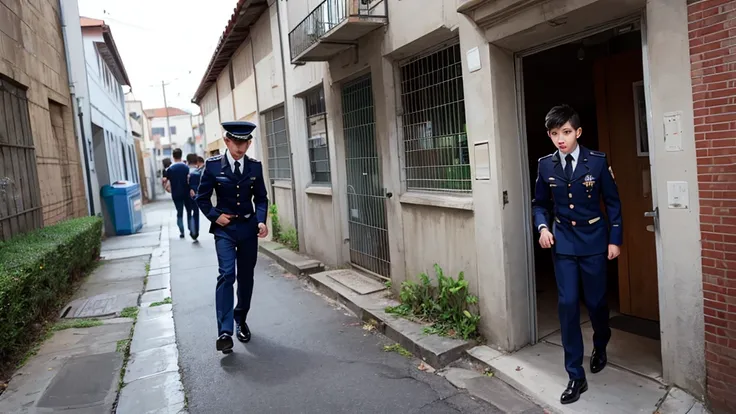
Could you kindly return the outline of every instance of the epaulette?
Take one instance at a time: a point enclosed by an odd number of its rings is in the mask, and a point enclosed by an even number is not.
[[[538,159],[538,162],[540,162],[545,159],[552,157],[555,154],[553,153],[546,155]]]
[[[606,154],[604,152],[594,151],[591,150],[590,153],[590,155],[598,157],[606,158]]]
[[[260,161],[250,157],[247,157],[248,161],[255,163],[259,163],[260,165],[261,161]]]
[[[223,155],[217,155],[210,157],[205,161],[207,162],[214,161],[218,161],[222,159]]]

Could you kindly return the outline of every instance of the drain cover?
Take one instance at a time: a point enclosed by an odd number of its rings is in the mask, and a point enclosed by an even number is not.
[[[116,389],[113,385],[122,364],[122,356],[117,352],[70,358],[55,377],[38,402],[37,408],[67,409],[89,407],[103,404],[110,391]]]

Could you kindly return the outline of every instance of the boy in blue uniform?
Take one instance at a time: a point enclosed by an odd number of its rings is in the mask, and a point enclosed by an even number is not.
[[[196,195],[201,179],[202,170],[205,162],[203,158],[198,156],[195,154],[187,154],[187,163],[189,166],[189,173],[188,182],[190,190],[191,203],[193,206],[193,210],[190,225],[190,230],[191,236],[196,243],[199,233],[199,211],[196,205]]]
[[[170,185],[172,198],[177,212],[177,225],[179,229],[181,239],[185,238],[184,231],[184,221],[183,216],[185,210],[186,216],[187,228],[189,229],[191,237],[196,240],[195,236],[192,232],[192,216],[195,207],[190,196],[190,190],[188,182],[189,168],[182,160],[182,150],[178,148],[173,150],[174,163],[167,168],[164,172],[164,177]]]
[[[195,200],[203,213],[211,222],[210,233],[214,234],[219,267],[216,290],[216,308],[218,331],[216,349],[226,354],[233,351],[233,324],[238,341],[245,343],[250,341],[251,333],[246,322],[252,295],[258,247],[258,239],[269,235],[266,224],[268,201],[261,163],[244,155],[250,146],[255,125],[249,122],[226,122],[222,124],[226,132],[224,139],[228,151],[224,154],[209,158],[205,164]],[[237,277],[237,305],[233,309],[233,285]],[[214,190],[217,195],[217,205],[213,206],[210,199]]]
[[[589,150],[576,142],[582,133],[579,116],[570,106],[562,105],[551,109],[545,119],[548,134],[558,151],[539,159],[534,198],[532,202],[535,226],[540,234],[540,247],[552,249],[558,292],[558,308],[565,359],[565,366],[570,381],[561,396],[561,404],[574,403],[588,387],[583,366],[583,342],[579,317],[579,284],[582,279],[584,299],[594,331],[594,347],[590,363],[591,373],[600,372],[607,364],[606,347],[611,335],[606,294],[606,260],[612,260],[619,256],[623,239],[620,201],[616,183],[604,153]],[[600,205],[601,198],[605,204],[607,219],[603,217]]]

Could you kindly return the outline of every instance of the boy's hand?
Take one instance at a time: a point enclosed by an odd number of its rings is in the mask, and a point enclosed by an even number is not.
[[[193,198],[194,198],[196,194],[194,190],[190,189],[190,197]]]
[[[225,214],[221,214],[216,221],[217,224],[223,227],[227,226],[230,222],[232,215]]]
[[[259,230],[258,235],[259,238],[266,238],[269,232],[267,227],[266,224],[262,223],[259,223],[258,226]]]
[[[608,244],[608,260],[612,260],[616,258],[620,255],[620,247],[616,245],[612,244]]]
[[[541,230],[540,235],[540,237],[539,242],[541,247],[546,249],[551,247],[554,243],[554,237],[550,231],[545,227]]]

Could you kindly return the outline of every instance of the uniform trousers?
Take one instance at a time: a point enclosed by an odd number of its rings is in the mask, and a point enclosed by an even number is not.
[[[611,335],[609,324],[609,309],[607,304],[606,291],[607,283],[606,279],[607,253],[588,256],[576,256],[553,254],[553,259],[558,292],[558,311],[561,328],[561,334],[564,351],[565,367],[571,380],[580,380],[585,378],[585,372],[582,366],[584,350],[580,321],[579,288],[582,279],[584,301],[588,310],[591,323],[594,330],[593,342],[596,349],[605,350]]]
[[[254,280],[254,269],[256,264],[258,247],[257,228],[254,217],[252,220],[232,222],[224,229],[216,229],[215,234],[215,244],[219,268],[216,289],[216,310],[219,336],[225,333],[232,335],[234,330],[234,321],[244,322],[250,309]],[[233,285],[237,279],[237,303],[234,308],[234,290]]]

